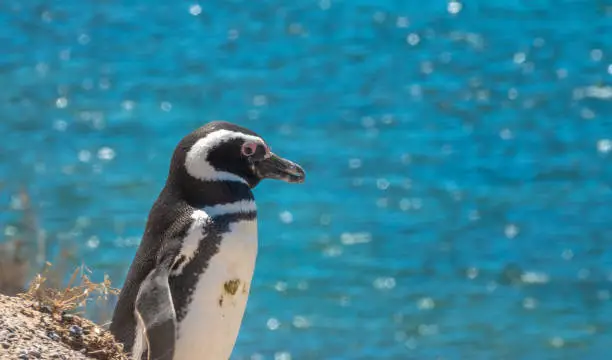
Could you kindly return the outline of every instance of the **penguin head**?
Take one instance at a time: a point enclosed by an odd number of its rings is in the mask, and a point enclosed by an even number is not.
[[[272,152],[269,145],[256,133],[243,127],[225,121],[215,121],[207,124],[194,131],[181,140],[175,151],[173,162],[184,166],[187,176],[203,181],[239,181],[247,184],[253,189],[262,179],[276,179],[291,183],[302,183],[305,178],[305,172],[299,165]]]

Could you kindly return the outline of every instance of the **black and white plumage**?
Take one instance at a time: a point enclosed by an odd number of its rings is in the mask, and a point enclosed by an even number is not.
[[[226,360],[231,355],[246,306],[257,253],[257,226],[255,201],[251,190],[263,179],[270,178],[299,183],[304,181],[305,173],[299,166],[274,154],[262,138],[248,129],[226,122],[211,122],[189,134],[181,140],[174,151],[166,184],[150,211],[144,235],[129,270],[112,319],[110,330],[132,355],[132,359],[181,360],[199,359]]]

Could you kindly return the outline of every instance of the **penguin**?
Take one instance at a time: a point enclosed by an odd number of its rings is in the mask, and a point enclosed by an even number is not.
[[[144,233],[119,295],[109,329],[133,360],[228,360],[235,345],[247,303],[257,255],[257,212],[253,190],[263,179],[275,179],[290,183],[302,183],[305,179],[305,173],[301,166],[272,152],[267,143],[253,131],[226,121],[212,121],[193,131],[180,140],[173,153],[165,184],[149,212]]]

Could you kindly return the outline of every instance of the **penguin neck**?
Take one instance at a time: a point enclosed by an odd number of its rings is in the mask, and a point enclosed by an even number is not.
[[[243,182],[226,180],[213,180],[207,181],[191,178],[182,180],[179,185],[175,183],[169,184],[179,192],[181,198],[191,206],[195,208],[211,211],[210,216],[214,216],[215,209],[221,212],[223,208],[234,207],[236,211],[241,211],[240,207],[245,207],[246,212],[254,210],[255,202],[254,196],[250,186]]]

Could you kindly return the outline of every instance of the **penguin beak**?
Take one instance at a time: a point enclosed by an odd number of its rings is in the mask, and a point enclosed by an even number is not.
[[[281,180],[290,183],[303,183],[305,179],[305,172],[298,164],[283,158],[273,153],[269,153],[269,156],[261,160],[254,163],[255,170],[261,178],[265,178]]]

